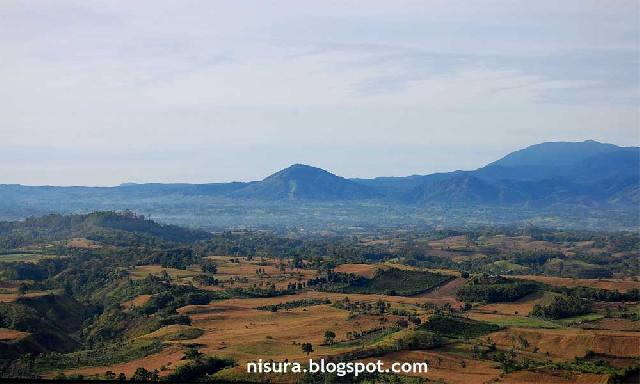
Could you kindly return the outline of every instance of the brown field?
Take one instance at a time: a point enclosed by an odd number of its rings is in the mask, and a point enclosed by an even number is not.
[[[493,333],[488,336],[501,348],[508,349],[515,345],[518,349],[518,339],[522,338],[527,340],[529,344],[528,351],[538,347],[538,354],[560,359],[572,359],[576,357],[583,357],[590,351],[599,354],[624,358],[637,358],[640,354],[640,334],[635,332],[613,331],[602,330],[590,331],[572,328],[560,329],[542,329],[511,328]]]
[[[627,319],[615,318],[605,318],[599,320],[583,323],[579,327],[583,329],[597,329],[608,330],[631,331],[640,332],[640,322],[636,321],[632,321]]]
[[[124,310],[130,310],[139,307],[143,306],[145,304],[151,299],[152,295],[140,295],[135,298],[131,300],[122,303],[121,306]]]
[[[52,293],[56,293],[58,291],[52,290],[48,291],[44,291],[28,292],[24,294],[19,294],[18,292],[12,293],[0,293],[0,302],[8,303],[13,302],[19,298],[27,298],[44,296]]]
[[[516,278],[541,282],[549,285],[558,286],[565,286],[569,287],[582,286],[612,290],[616,289],[620,291],[627,291],[634,288],[640,289],[640,281],[635,281],[627,279],[581,279],[567,278],[532,275],[515,275],[512,277]]]
[[[167,370],[160,373],[160,375],[166,375],[171,370],[185,362],[182,358],[184,355],[182,346],[175,345],[169,347],[158,353],[124,363],[107,366],[89,367],[64,371],[66,375],[82,375],[86,376],[101,375],[110,370],[116,374],[123,373],[130,378],[138,367],[142,367],[150,371],[156,370],[161,370],[161,367],[165,366]],[[55,371],[46,376],[51,377],[56,375]]]
[[[435,304],[442,305],[446,303],[449,303],[458,308],[462,303],[456,299],[456,293],[460,287],[461,287],[466,283],[466,279],[458,277],[452,280],[441,286],[422,294],[414,296],[426,299],[430,302]]]
[[[553,249],[560,250],[558,245],[549,242],[533,240],[530,236],[513,236],[513,237],[501,235],[497,235],[484,240],[484,244],[488,246],[502,248],[500,249],[519,250],[548,250]]]
[[[601,375],[585,373],[577,373],[564,371],[539,369],[537,370],[526,370],[514,372],[509,374],[497,381],[498,383],[511,384],[543,384],[547,383],[552,384],[604,384],[608,383],[608,375]]]
[[[399,317],[389,313],[384,315],[360,314],[351,316],[348,311],[324,304],[274,312],[255,309],[259,307],[304,299],[329,299],[334,303],[347,297],[352,301],[373,303],[380,300],[390,303],[392,309],[401,308],[417,315],[424,322],[432,314],[421,305],[428,303],[440,305],[451,304],[455,309],[463,303],[456,301],[456,292],[467,280],[456,277],[445,284],[429,292],[413,297],[334,293],[302,290],[292,295],[264,298],[240,298],[216,301],[206,305],[191,305],[178,309],[179,313],[189,316],[192,325],[170,325],[140,337],[161,339],[168,345],[165,351],[126,363],[70,370],[65,374],[97,375],[109,370],[131,376],[137,367],[153,370],[165,366],[162,376],[181,364],[185,345],[198,344],[201,352],[209,355],[234,358],[239,366],[220,373],[219,377],[255,379],[244,372],[246,362],[258,359],[306,361],[308,357],[302,351],[300,343],[312,343],[314,351],[309,357],[314,358],[333,356],[361,348],[362,343],[349,341],[348,333],[394,326]],[[562,323],[525,317],[537,303],[548,303],[555,293],[534,293],[513,303],[496,303],[476,307],[463,315],[474,319],[494,322],[507,328],[473,341],[485,341],[489,336],[501,351],[514,349],[518,356],[539,360],[567,361],[584,356],[591,351],[624,367],[640,355],[640,322],[609,318],[580,324],[581,328],[568,328]],[[393,361],[429,361],[429,372],[421,377],[452,383],[468,384],[493,382],[508,383],[606,383],[606,376],[547,370],[525,371],[504,374],[497,362],[470,358],[470,343],[457,340],[437,349],[425,351],[400,351],[384,355],[380,358],[389,364]],[[219,290],[231,287],[267,287],[274,283],[278,289],[318,276],[317,270],[291,267],[290,261],[273,258],[248,259],[225,256],[209,256],[218,266],[215,276],[221,284],[203,289]],[[562,285],[585,285],[605,288],[630,289],[640,284],[629,280],[565,279],[523,275],[517,277]],[[133,278],[143,278],[149,274],[168,273],[172,280],[186,284],[202,272],[196,264],[184,270],[147,265],[129,269]],[[352,273],[369,278],[374,276],[377,270],[395,267],[409,270],[415,268],[389,262],[374,265],[362,264],[344,264],[335,268],[337,272]],[[145,304],[152,296],[141,295],[122,304],[123,310],[132,309]],[[366,345],[385,344],[407,331],[368,340]],[[297,379],[292,376],[267,375],[263,378],[276,382],[292,382]],[[324,345],[324,332],[331,329],[337,334],[335,345]],[[526,238],[500,239],[515,248],[528,244]],[[456,237],[443,240],[442,245],[467,247],[458,243],[467,239]],[[457,257],[476,257],[476,252],[441,251]],[[612,312],[621,311],[621,303],[606,303]],[[454,275],[459,273],[439,269],[437,272]],[[7,297],[16,297],[16,293],[6,293]],[[7,333],[6,338],[21,336]],[[529,346],[521,347],[524,338]]]
[[[11,329],[4,328],[0,328],[0,341],[11,341],[20,340],[30,335],[31,334],[27,332],[23,332]]]
[[[476,311],[488,313],[493,313],[511,315],[528,315],[535,304],[548,304],[556,294],[548,292],[537,292],[510,303],[494,303],[482,306],[476,309]]]
[[[346,273],[351,273],[368,278],[372,278],[375,274],[379,267],[375,265],[371,264],[342,264],[335,268],[335,272]]]
[[[67,246],[72,248],[91,249],[95,249],[103,247],[100,243],[95,241],[89,240],[85,238],[74,238],[67,241]]]
[[[208,259],[212,260],[217,264],[218,268],[217,272],[214,276],[221,282],[221,285],[216,287],[206,287],[205,289],[217,290],[227,287],[237,287],[246,288],[254,285],[263,286],[273,284],[279,289],[286,289],[290,283],[297,283],[314,277],[318,274],[316,270],[301,268],[292,268],[285,259],[285,270],[279,269],[280,261],[274,258],[265,258],[265,261],[257,260],[247,261],[243,258],[240,263],[235,263],[229,262],[233,257],[225,256],[209,256]],[[260,276],[255,272],[259,269],[263,270],[264,274]]]
[[[166,342],[173,342],[177,340],[187,340],[192,339],[198,336],[202,331],[199,329],[188,325],[176,324],[170,324],[172,325],[165,326],[157,330],[152,332],[145,335],[140,336],[136,339],[144,339],[157,338],[162,340]]]
[[[204,335],[190,342],[205,344],[203,352],[234,357],[240,361],[252,360],[259,356],[277,359],[302,359],[306,357],[302,352],[299,343],[312,342],[315,352],[310,356],[318,356],[336,353],[331,346],[322,346],[325,330],[333,330],[337,335],[336,341],[346,340],[346,333],[355,330],[366,330],[394,324],[394,316],[386,315],[387,323],[382,323],[379,315],[360,315],[350,319],[348,312],[328,305],[320,305],[275,312],[257,310],[256,307],[309,298],[328,298],[335,301],[348,296],[352,302],[359,301],[374,302],[381,298],[395,306],[413,306],[426,300],[421,298],[409,298],[397,296],[345,294],[310,291],[295,295],[267,298],[245,299],[233,299],[214,302],[208,305],[189,306],[179,309],[181,313],[190,315],[192,325],[205,331]],[[343,352],[349,349],[339,349]]]
[[[479,384],[486,383],[499,377],[501,371],[496,363],[492,361],[466,359],[456,354],[430,351],[403,351],[386,354],[380,358],[388,366],[394,362],[421,362],[428,361],[428,372],[425,374],[416,374],[411,376],[425,377],[431,380],[442,380],[447,383],[456,384]],[[461,365],[465,365],[464,369]]]

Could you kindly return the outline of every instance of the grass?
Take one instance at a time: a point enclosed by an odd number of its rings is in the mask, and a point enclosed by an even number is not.
[[[33,253],[12,253],[8,254],[0,254],[0,262],[24,262],[35,263],[41,260],[46,259],[61,257],[61,256]]]
[[[554,329],[561,328],[561,326],[555,322],[542,319],[522,316],[497,316],[494,318],[484,320],[489,323],[497,325],[501,327],[533,328]]]
[[[202,329],[185,325],[177,325],[175,324],[173,325],[166,326],[148,334],[138,337],[141,338],[156,338],[162,341],[170,341],[185,340],[194,339],[202,335],[204,332]]]
[[[263,341],[259,341],[238,345],[233,347],[233,350],[240,352],[257,356],[278,356],[292,352],[297,353],[301,348],[299,345],[287,344],[271,339],[266,339]]]
[[[572,325],[581,322],[587,322],[596,321],[604,318],[605,316],[600,314],[594,313],[589,313],[587,314],[579,315],[556,320],[556,322],[566,326]]]
[[[132,342],[119,344],[113,344],[100,349],[90,350],[84,350],[65,354],[57,353],[47,353],[40,356],[35,360],[34,365],[36,371],[41,372],[90,366],[99,366],[115,364],[125,362],[150,355],[161,351],[164,347],[160,341],[155,339],[149,340],[136,340]]]
[[[356,339],[335,343],[331,345],[331,348],[339,349],[346,348],[350,348],[360,346],[367,346],[374,345],[383,341],[389,336],[397,332],[399,328],[387,328],[374,331]]]
[[[307,307],[316,305],[331,304],[331,301],[328,299],[301,299],[303,300],[298,300],[275,304],[272,305],[260,306],[255,309],[275,312],[282,309],[287,310],[296,308],[301,307]]]

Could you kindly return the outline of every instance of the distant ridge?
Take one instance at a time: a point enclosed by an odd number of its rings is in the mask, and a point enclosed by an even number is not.
[[[470,211],[479,207],[565,210],[588,207],[595,216],[600,210],[615,209],[636,209],[640,203],[640,147],[622,147],[589,140],[582,142],[552,142],[537,144],[514,152],[476,170],[447,172],[403,177],[380,177],[372,179],[347,179],[317,167],[301,164],[294,164],[259,181],[245,182],[198,184],[175,183],[171,184],[154,183],[140,184],[128,183],[115,187],[36,187],[0,184],[0,217],[20,218],[35,214],[54,212],[86,212],[92,210],[119,209],[137,209],[158,212],[185,219],[198,215],[199,209],[211,209],[227,216],[237,214],[248,215],[252,220],[273,214],[276,205],[281,208],[337,203],[354,206],[382,207],[398,211],[405,209],[422,210],[432,207],[461,207]],[[263,209],[253,208],[261,204],[276,204]],[[340,220],[349,220],[349,214],[342,214]],[[396,220],[404,220],[401,214]],[[370,216],[375,211],[367,211]]]
[[[612,152],[621,150],[623,148],[612,144],[601,143],[593,140],[588,140],[581,142],[548,142],[532,145],[524,149],[513,152],[494,162],[487,166],[521,167],[524,166],[565,166],[574,165],[591,157]]]

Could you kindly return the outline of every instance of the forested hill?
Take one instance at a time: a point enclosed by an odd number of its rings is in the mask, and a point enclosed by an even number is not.
[[[204,231],[189,229],[173,225],[161,224],[148,219],[141,215],[137,215],[129,211],[120,212],[108,211],[103,211],[80,215],[68,215],[52,214],[40,217],[30,217],[23,221],[7,222],[0,222],[0,247],[10,248],[32,243],[65,240],[72,238],[84,238],[113,244],[128,243],[138,241],[164,241],[178,243],[187,243],[210,238],[210,233]]]

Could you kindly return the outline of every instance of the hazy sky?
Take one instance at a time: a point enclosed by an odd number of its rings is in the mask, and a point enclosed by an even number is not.
[[[637,1],[374,1],[130,1],[1,1],[0,6],[0,183],[110,185],[126,182],[205,182],[260,179],[293,163],[309,163],[348,177],[419,174],[456,169],[474,169],[513,150],[542,141],[594,139],[626,146],[640,144],[639,87],[639,10]]]

